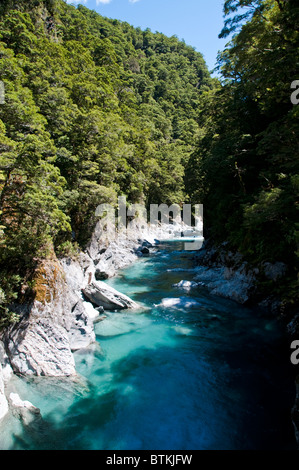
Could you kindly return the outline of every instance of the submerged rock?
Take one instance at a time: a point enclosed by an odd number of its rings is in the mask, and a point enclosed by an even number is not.
[[[181,280],[179,283],[175,284],[173,284],[173,287],[175,287],[183,289],[188,291],[198,286],[198,283],[194,281]]]
[[[111,310],[117,310],[129,308],[139,308],[138,304],[131,299],[127,296],[119,292],[115,289],[101,281],[93,281],[82,290],[85,296],[94,304],[100,307],[101,305],[104,309]]]
[[[194,299],[190,299],[189,297],[182,297],[178,298],[164,298],[161,303],[163,307],[170,308],[189,308],[191,307],[201,305],[198,301]]]
[[[36,426],[42,422],[42,417],[39,408],[35,407],[31,402],[25,400],[25,401],[21,400],[20,396],[16,393],[10,393],[9,398],[9,402],[12,409],[13,414],[22,421],[25,426]]]

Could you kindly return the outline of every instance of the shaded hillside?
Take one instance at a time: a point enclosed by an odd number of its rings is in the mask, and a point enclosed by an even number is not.
[[[295,306],[298,301],[298,241],[299,150],[298,146],[299,124],[299,105],[291,102],[291,94],[295,92],[291,85],[298,78],[299,62],[299,13],[298,2],[274,0],[228,0],[223,3],[227,19],[221,35],[225,37],[234,31],[235,36],[225,50],[219,56],[219,68],[222,74],[222,85],[206,94],[202,101],[199,112],[203,133],[194,152],[188,162],[186,174],[186,186],[192,200],[200,200],[205,206],[205,225],[208,229],[208,235],[216,243],[229,242],[227,247],[234,252],[238,250],[253,264],[284,262],[289,269],[278,285],[266,279],[261,271],[260,285],[265,291],[282,297],[287,304]]]

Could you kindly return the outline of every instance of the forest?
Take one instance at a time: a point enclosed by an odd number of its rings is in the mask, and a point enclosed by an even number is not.
[[[186,166],[186,179],[190,197],[201,200],[206,210],[206,223],[211,237],[217,241],[228,241],[231,249],[240,251],[251,264],[259,267],[263,261],[286,262],[289,271],[279,285],[265,280],[261,272],[260,285],[262,291],[280,296],[286,308],[298,304],[298,230],[299,154],[298,149],[299,119],[299,109],[292,97],[294,82],[298,76],[299,54],[299,3],[294,1],[269,0],[265,1],[227,0],[224,4],[224,12],[227,18],[220,36],[226,37],[232,34],[233,38],[218,58],[218,68],[221,72],[222,84],[205,93],[199,112],[199,121],[203,132]]]
[[[295,0],[225,0],[224,5],[225,21],[221,36],[232,38],[218,58],[219,79],[212,77],[201,54],[177,38],[133,27],[126,23],[105,18],[81,5],[74,7],[61,0],[2,0],[0,8],[0,79],[5,89],[5,101],[0,107],[0,328],[17,319],[8,307],[13,301],[24,302],[34,296],[33,274],[41,261],[46,258],[74,255],[78,249],[84,249],[95,225],[95,208],[102,203],[117,204],[117,196],[126,195],[128,202],[149,204],[200,203],[204,205],[206,236],[217,245],[226,242],[232,251],[239,251],[253,266],[265,261],[284,261],[289,269],[276,294],[288,305],[294,306],[298,300],[298,193],[299,189],[298,154],[298,128],[299,108],[291,102],[291,83],[298,78],[299,8]],[[274,285],[260,277],[261,287],[270,293]]]

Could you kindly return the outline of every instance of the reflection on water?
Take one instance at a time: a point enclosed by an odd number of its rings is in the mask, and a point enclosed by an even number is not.
[[[187,450],[206,449],[284,449],[295,448],[290,412],[294,398],[293,381],[290,375],[290,367],[282,334],[276,321],[260,312],[241,307],[234,302],[211,296],[201,286],[183,291],[172,286],[182,280],[192,280],[193,272],[192,252],[185,252],[165,246],[161,251],[138,261],[107,283],[135,299],[142,306],[137,312],[125,311],[108,313],[105,320],[95,325],[97,344],[74,355],[80,377],[74,382],[69,379],[14,379],[13,387],[18,389],[20,396],[41,409],[44,425],[37,431],[23,428],[15,417],[7,417],[1,439],[0,448],[31,449]]]

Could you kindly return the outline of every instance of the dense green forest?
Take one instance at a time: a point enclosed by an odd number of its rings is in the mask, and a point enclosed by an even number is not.
[[[254,266],[266,262],[282,261],[288,265],[288,273],[278,286],[261,278],[261,284],[265,284],[266,291],[272,289],[290,306],[298,300],[298,251],[299,234],[298,211],[299,175],[299,107],[291,102],[291,83],[299,77],[299,3],[292,0],[227,0],[223,3],[226,20],[220,36],[226,37],[232,33],[233,37],[228,46],[218,57],[218,67],[222,76],[222,85],[206,93],[199,110],[199,122],[203,131],[196,149],[187,163],[186,179],[190,197],[203,203],[205,208],[205,223],[211,236],[218,242],[228,241],[232,251],[239,250]]]
[[[299,14],[295,0],[228,0],[224,2],[226,21],[221,36],[234,34],[233,39],[219,57],[220,80],[211,77],[201,54],[177,38],[133,27],[126,23],[105,18],[81,5],[76,8],[60,0],[2,0],[0,7],[0,79],[5,85],[5,103],[0,105],[0,169],[1,209],[0,218],[1,276],[0,301],[2,324],[14,319],[6,308],[15,297],[23,301],[33,293],[32,274],[41,259],[57,255],[67,255],[86,245],[95,223],[94,209],[102,202],[116,204],[118,195],[126,195],[129,202],[168,203],[204,203],[207,235],[217,243],[228,241],[231,248],[240,251],[252,262],[281,260],[288,263],[289,271],[282,289],[293,303],[295,298],[298,230],[295,194],[299,187],[298,164],[298,107],[290,103],[291,82],[297,78]]]
[[[176,38],[134,28],[128,24],[107,19],[81,5],[77,8],[62,1],[7,1],[0,2],[0,78],[5,86],[5,104],[0,106],[1,172],[1,240],[2,306],[16,296],[18,292],[30,292],[30,279],[38,260],[56,253],[67,254],[78,246],[83,247],[94,228],[96,207],[102,203],[116,204],[118,195],[126,195],[129,202],[179,203],[185,200],[184,169],[199,134],[198,110],[202,94],[214,87],[202,55]]]

